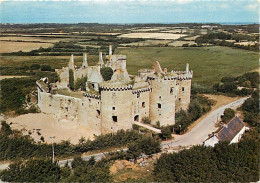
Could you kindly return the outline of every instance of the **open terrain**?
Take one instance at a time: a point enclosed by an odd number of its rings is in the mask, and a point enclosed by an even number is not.
[[[135,38],[141,38],[158,39],[177,39],[181,37],[186,36],[185,34],[179,34],[163,33],[131,33],[127,34],[123,34],[117,37]]]
[[[8,53],[21,51],[26,52],[36,49],[39,49],[40,47],[45,48],[52,47],[53,45],[49,43],[43,43],[27,42],[18,42],[4,41],[0,41],[0,53]]]
[[[183,48],[161,47],[139,48],[117,48],[116,53],[123,54],[127,56],[127,66],[129,74],[137,74],[139,69],[146,68],[152,68],[152,66],[155,61],[159,61],[162,67],[163,68],[167,67],[169,71],[172,70],[185,70],[186,63],[189,63],[191,69],[194,73],[192,83],[204,86],[212,86],[215,82],[219,82],[222,77],[229,76],[237,76],[255,69],[258,67],[258,60],[259,56],[257,52],[241,50],[242,49],[234,49],[227,47],[221,47],[214,46],[210,47],[195,47]]]
[[[78,143],[81,137],[86,137],[84,138],[89,139],[93,138],[92,133],[89,132],[89,129],[85,128],[74,122],[65,120],[59,121],[56,120],[50,115],[42,113],[36,113],[32,114],[33,113],[29,114],[21,115],[19,116],[14,118],[10,118],[6,120],[9,124],[12,123],[11,127],[14,129],[17,129],[22,131],[24,135],[28,135],[30,133],[32,134],[30,135],[36,142],[40,140],[41,136],[43,136],[45,141],[46,142],[51,143],[52,141],[51,137],[55,136],[54,141],[55,142],[60,142],[63,140],[70,140],[71,143],[76,144]]]
[[[68,65],[68,64],[70,57],[71,56],[0,56],[0,65],[3,66],[17,67],[18,66],[29,66],[33,64],[38,64],[42,65],[46,64],[51,66],[53,68],[61,68]],[[88,55],[88,61],[89,65],[94,65],[98,60],[98,56],[96,55]],[[82,64],[83,56],[74,56],[74,58],[76,65],[80,66]]]

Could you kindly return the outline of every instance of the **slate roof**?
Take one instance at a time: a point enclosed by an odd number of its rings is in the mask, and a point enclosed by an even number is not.
[[[238,134],[241,129],[245,126],[240,119],[237,116],[235,117],[224,127],[217,133],[217,136],[220,141],[230,141]]]

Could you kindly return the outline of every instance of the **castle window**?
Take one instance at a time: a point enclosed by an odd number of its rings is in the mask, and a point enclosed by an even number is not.
[[[91,99],[89,99],[89,102],[91,102]]]
[[[97,111],[97,115],[100,116],[100,111],[99,110],[95,110]]]
[[[182,91],[184,91],[184,87],[182,87]]]
[[[51,107],[51,104],[48,105]]]
[[[68,107],[65,107],[65,108],[67,111],[68,113]]]
[[[140,93],[137,93],[137,98],[140,98]]]
[[[134,117],[134,121],[138,122],[139,120],[139,115],[137,115]]]
[[[179,101],[181,101],[181,98],[179,98]]]
[[[159,99],[161,99],[161,96],[159,96]]]
[[[158,103],[158,108],[161,109],[161,105],[162,104]]]
[[[84,104],[85,103],[82,103],[82,107]]]
[[[170,89],[170,95],[173,95],[174,88],[172,86]]]
[[[112,110],[115,110],[115,107],[112,107]]]
[[[145,102],[142,102],[142,107],[145,108]]]
[[[113,122],[118,122],[117,116],[112,116]]]

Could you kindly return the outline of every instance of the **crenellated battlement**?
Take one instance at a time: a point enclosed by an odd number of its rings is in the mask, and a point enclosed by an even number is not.
[[[146,88],[138,89],[132,91],[132,94],[134,94],[146,92],[150,92],[152,89],[149,87]]]
[[[106,86],[100,86],[101,91],[121,91],[132,90],[133,85],[132,87],[132,85],[128,85],[120,87]]]
[[[83,93],[83,96],[88,98],[92,98],[99,99],[100,101],[101,97],[100,95],[91,94],[87,93]]]

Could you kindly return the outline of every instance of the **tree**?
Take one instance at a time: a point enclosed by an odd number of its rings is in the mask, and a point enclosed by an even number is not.
[[[151,137],[144,137],[137,140],[138,141],[133,142],[128,145],[128,152],[127,150],[128,155],[128,159],[135,159],[141,155],[143,153],[147,155],[149,155],[160,152],[161,151],[160,147],[160,143],[159,141],[154,139]]]
[[[72,69],[69,69],[69,86],[71,90],[74,90],[74,74]]]
[[[12,132],[10,125],[5,122],[7,121],[2,121],[1,123],[1,127],[0,134],[5,135],[3,136],[7,136],[13,133]]]
[[[235,111],[234,110],[230,108],[226,108],[224,111],[224,114],[221,116],[222,122],[226,123],[230,121],[234,116],[235,118]]]
[[[100,71],[102,76],[105,81],[111,80],[112,74],[113,76],[113,72],[112,68],[108,67],[103,67],[105,68],[101,68]]]
[[[172,125],[170,126],[164,126],[161,128],[161,132],[160,136],[164,139],[169,139],[173,137],[171,136],[173,132],[173,126]]]
[[[9,165],[9,169],[7,169],[2,172],[1,171],[0,177],[2,181],[15,182],[58,182],[60,178],[60,174],[61,172],[60,168],[56,163],[52,163],[52,159],[30,159],[29,161],[23,162],[18,161]]]

